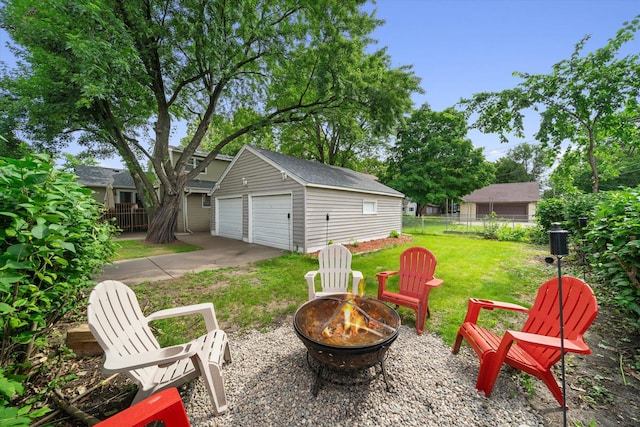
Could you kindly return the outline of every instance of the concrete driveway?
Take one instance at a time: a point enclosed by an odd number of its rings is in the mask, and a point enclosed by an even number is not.
[[[95,278],[97,282],[104,280],[116,280],[130,285],[137,284],[147,281],[159,281],[179,277],[187,273],[243,265],[265,259],[275,258],[288,252],[283,250],[210,235],[208,232],[188,234],[176,234],[179,240],[202,248],[202,250],[183,253],[162,255],[123,261],[118,261],[111,265],[104,266],[102,274]],[[131,233],[121,235],[118,239],[145,239],[145,233]]]

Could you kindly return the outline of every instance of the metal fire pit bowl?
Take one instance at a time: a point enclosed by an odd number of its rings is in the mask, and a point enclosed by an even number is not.
[[[367,368],[384,361],[385,355],[389,347],[398,336],[400,323],[400,318],[397,312],[386,304],[373,298],[355,296],[351,294],[336,294],[308,301],[298,308],[293,319],[294,329],[312,357],[322,364],[338,370],[350,370]],[[377,324],[376,331],[383,332],[383,337],[377,334],[363,333],[353,338],[353,343],[349,337],[339,341],[331,340],[327,341],[322,335],[322,331],[332,320],[345,304],[350,305],[365,316],[370,324]]]

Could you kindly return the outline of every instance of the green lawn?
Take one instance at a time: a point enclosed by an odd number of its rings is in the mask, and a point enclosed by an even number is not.
[[[376,272],[398,268],[399,255],[407,246],[420,245],[428,248],[438,257],[436,276],[444,280],[444,284],[430,293],[431,318],[426,321],[425,329],[440,334],[447,343],[451,343],[466,312],[467,301],[470,296],[520,303],[530,307],[539,285],[556,274],[556,269],[543,263],[548,248],[521,243],[492,241],[457,235],[420,235],[410,244],[352,257],[352,268],[363,272],[368,296],[377,296]],[[202,272],[167,281],[133,286],[146,313],[164,308],[209,301],[213,302],[221,327],[229,331],[266,328],[289,317],[307,299],[307,285],[303,277],[306,272],[316,268],[317,260],[309,255],[289,254],[244,268],[229,268]],[[161,321],[156,324],[163,345],[179,343],[202,332],[202,321],[193,317],[169,321]],[[487,324],[501,328],[521,325],[522,314],[483,311],[480,319]],[[403,323],[413,327],[415,323],[413,311],[400,307],[399,311]]]
[[[202,249],[196,246],[182,242],[177,242],[173,244],[165,245],[151,245],[144,242],[144,240],[116,240],[116,252],[110,261],[114,261],[139,258],[172,253],[178,253],[194,251]]]

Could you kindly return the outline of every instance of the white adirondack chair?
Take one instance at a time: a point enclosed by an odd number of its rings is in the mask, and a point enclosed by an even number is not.
[[[178,386],[202,375],[207,388],[216,413],[222,413],[227,409],[227,405],[221,369],[224,362],[232,362],[226,333],[219,329],[212,302],[162,310],[147,316],[143,315],[134,292],[126,285],[118,281],[108,280],[100,283],[91,292],[88,308],[88,321],[91,332],[105,353],[103,372],[108,373],[122,372],[138,384],[138,392],[133,401],[132,405],[165,388]],[[161,348],[148,325],[149,321],[191,314],[201,314],[205,321],[207,334],[185,344]]]
[[[332,294],[349,292],[348,289],[351,275],[353,277],[352,282],[352,293],[357,295],[359,282],[364,279],[361,271],[352,271],[351,266],[352,254],[347,248],[339,244],[331,244],[321,250],[318,254],[319,269],[307,272],[304,276],[308,283],[308,299],[312,300],[316,298]],[[315,276],[320,275],[321,291],[316,291],[315,284]]]

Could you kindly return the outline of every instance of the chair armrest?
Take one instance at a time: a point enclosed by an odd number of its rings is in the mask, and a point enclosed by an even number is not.
[[[318,273],[317,269],[312,271],[308,271],[304,276],[307,281],[308,285],[308,300],[311,300],[315,298],[315,292],[314,281],[315,277]]]
[[[145,318],[147,322],[155,320],[163,319],[180,316],[196,314],[201,314],[204,318],[206,326],[208,332],[219,329],[214,307],[212,303],[200,303],[202,304],[197,304],[160,310],[151,314]]]
[[[590,354],[591,352],[590,348],[581,340],[575,340],[567,339],[561,340],[560,338],[518,331],[507,330],[503,339],[510,339],[520,342],[524,342],[536,345],[559,350],[561,349],[561,343],[562,343],[565,351],[582,354]]]
[[[530,310],[520,305],[511,303],[496,301],[473,298],[469,298],[467,311],[464,322],[476,323],[479,315],[480,309],[492,310],[496,308],[527,313]]]
[[[387,278],[391,276],[399,273],[399,271],[384,271],[376,273],[376,276],[378,280],[378,299],[382,298],[382,294],[386,289],[386,282]]]
[[[354,295],[358,295],[359,293],[359,289],[358,289],[360,281],[364,280],[363,277],[363,272],[359,271],[352,270],[353,281],[352,290],[352,294]]]
[[[174,363],[175,361],[194,356],[197,352],[197,347],[189,344],[171,346],[157,349],[141,353],[124,356],[116,356],[112,354],[108,354],[103,366],[103,370],[109,372],[120,372],[152,366],[168,365]]]
[[[434,277],[434,278],[430,280],[427,282],[427,286],[436,287],[440,286],[443,284],[443,280]]]

